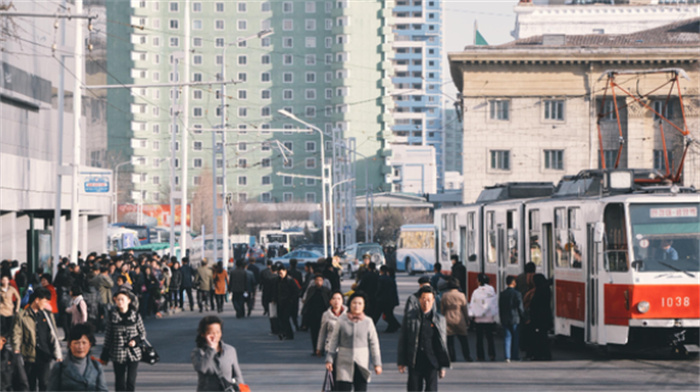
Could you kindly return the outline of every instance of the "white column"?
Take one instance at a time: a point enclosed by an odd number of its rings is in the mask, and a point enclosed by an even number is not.
[[[180,182],[181,186],[181,233],[180,237],[181,255],[183,258],[186,254],[187,246],[187,223],[188,159],[188,144],[189,116],[189,88],[186,83],[183,87],[183,126],[181,131],[182,137],[182,158],[181,162],[182,168],[182,174]],[[185,54],[184,59],[184,82],[190,82],[190,60],[191,56],[190,51],[190,0],[185,0],[184,21],[184,50]]]
[[[79,243],[79,213],[80,209],[79,202],[79,172],[81,160],[81,153],[82,145],[80,123],[81,118],[82,100],[83,66],[83,19],[75,19],[75,59],[73,98],[73,121],[74,135],[73,158],[73,173],[71,189],[71,221],[72,225],[71,236],[71,262],[77,262],[78,258],[77,256]],[[75,0],[75,14],[82,14],[83,10],[83,0]]]

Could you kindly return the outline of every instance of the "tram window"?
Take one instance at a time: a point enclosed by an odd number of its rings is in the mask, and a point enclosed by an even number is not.
[[[441,219],[442,227],[443,230],[447,230],[447,215],[442,215]]]
[[[509,210],[507,213],[507,231],[508,241],[509,263],[512,264],[518,264],[518,230],[514,226],[516,211],[514,210]]]
[[[623,204],[611,204],[606,207],[604,212],[605,234],[605,266],[606,270],[614,272],[624,272],[628,270],[628,261],[626,236],[626,220]]]
[[[568,221],[567,221],[569,230],[570,229],[580,229],[579,225],[578,220],[580,213],[580,208],[576,207],[577,208],[569,208],[568,211]]]
[[[541,265],[542,261],[542,254],[540,242],[539,243],[540,237],[540,219],[539,210],[530,210],[529,213],[529,222],[528,226],[529,230],[529,241],[530,256],[529,261],[533,262],[537,266]]]
[[[471,212],[467,214],[467,252],[466,254],[471,256],[476,254],[476,242],[475,219],[475,212]],[[476,260],[468,260],[471,261],[477,261]]]
[[[497,242],[496,231],[494,225],[494,212],[491,211],[486,213],[486,227],[488,228],[487,235],[487,262],[492,263],[496,263],[497,259]]]
[[[570,259],[568,253],[568,236],[567,229],[565,225],[566,208],[555,208],[555,220],[555,262],[557,267],[562,268],[570,268]]]

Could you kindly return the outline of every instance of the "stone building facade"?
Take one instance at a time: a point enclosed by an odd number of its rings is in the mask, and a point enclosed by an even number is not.
[[[464,128],[464,202],[473,202],[483,187],[509,181],[557,181],[564,175],[571,175],[585,169],[601,167],[604,160],[609,168],[614,162],[620,141],[620,131],[624,140],[620,167],[665,169],[659,127],[660,119],[617,89],[617,98],[620,110],[620,128],[614,115],[606,115],[601,119],[602,155],[599,147],[597,122],[599,113],[609,112],[612,107],[611,90],[607,90],[607,104],[601,109],[607,78],[606,71],[638,72],[670,68],[680,69],[690,80],[681,79],[680,86],[684,105],[681,111],[677,88],[670,91],[670,106],[664,110],[676,126],[683,128],[683,113],[693,141],[699,138],[698,99],[698,51],[700,47],[700,19],[695,18],[636,33],[621,35],[536,36],[493,47],[468,47],[462,52],[449,54],[453,79],[463,98]],[[670,77],[670,73],[632,73],[618,75],[616,81],[634,94],[645,95],[658,89],[644,101],[661,112],[669,90],[669,85],[659,89]],[[682,178],[684,184],[698,186],[700,182],[700,159],[696,143],[688,151]],[[674,171],[678,166],[686,139],[668,125],[664,125],[666,143]]]

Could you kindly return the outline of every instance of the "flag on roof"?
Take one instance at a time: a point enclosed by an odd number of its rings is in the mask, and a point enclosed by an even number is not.
[[[486,46],[489,44],[488,43],[478,29],[478,24],[476,20],[475,19],[474,26],[474,45],[479,46]]]

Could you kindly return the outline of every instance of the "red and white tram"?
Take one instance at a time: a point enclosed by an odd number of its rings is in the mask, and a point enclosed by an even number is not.
[[[646,179],[654,172],[629,170],[591,170],[562,180],[551,197],[518,198],[450,208],[436,213],[436,217],[453,216],[455,220],[452,226],[459,229],[458,237],[448,230],[443,235],[454,242],[452,248],[440,250],[441,259],[455,249],[467,256],[468,292],[474,291],[476,274],[483,272],[490,276],[492,285],[499,291],[503,289],[506,276],[523,273],[525,263],[532,262],[553,284],[554,333],[598,345],[618,344],[645,347],[667,343],[691,351],[698,350],[700,317],[700,196],[692,189],[656,184],[638,185],[641,175]]]

